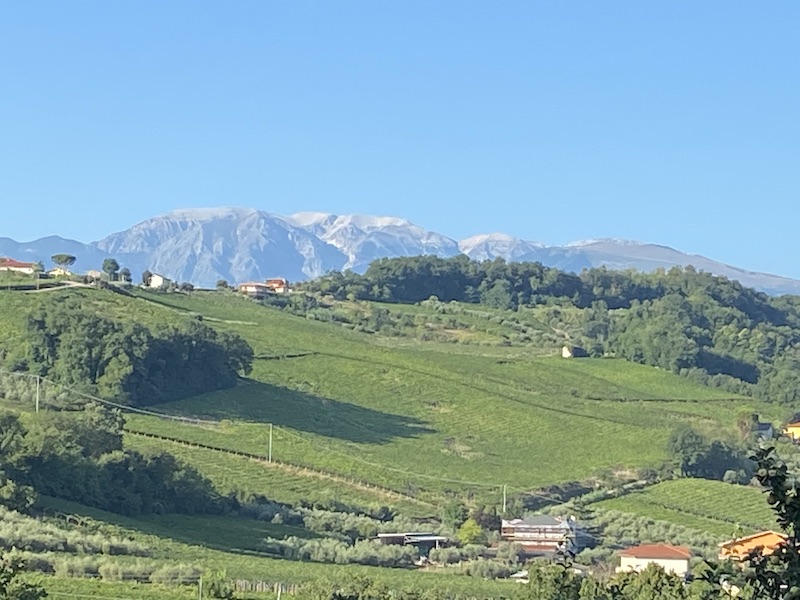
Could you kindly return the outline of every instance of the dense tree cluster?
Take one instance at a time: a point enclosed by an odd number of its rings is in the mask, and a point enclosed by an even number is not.
[[[196,320],[185,320],[159,328],[151,329],[140,323],[113,321],[83,307],[79,299],[71,296],[51,296],[28,317],[25,344],[10,352],[5,361],[15,370],[25,370],[92,393],[136,406],[142,406],[230,387],[236,383],[238,376],[249,373],[253,356],[252,348],[240,336],[215,330]]]
[[[773,298],[730,280],[687,267],[653,272],[613,271],[602,268],[584,270],[579,276],[535,263],[507,263],[500,259],[476,263],[463,255],[448,259],[426,256],[377,260],[363,274],[334,272],[303,285],[307,291],[345,299],[416,303],[435,295],[439,300],[465,302],[512,310],[522,306],[545,304],[581,312],[579,340],[594,355],[609,354],[682,373],[706,384],[786,403],[800,400],[800,298],[792,296]]]
[[[171,454],[163,453],[146,456],[122,447],[122,417],[118,412],[96,405],[89,405],[82,411],[39,413],[24,424],[16,414],[0,413],[0,503],[14,510],[24,510],[31,506],[37,494],[44,494],[127,515],[147,513],[194,513],[215,512],[220,509],[222,501],[214,491],[210,483],[193,469],[179,462]]]

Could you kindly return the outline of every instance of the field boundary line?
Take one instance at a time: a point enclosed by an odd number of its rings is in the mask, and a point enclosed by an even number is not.
[[[434,504],[405,494],[401,492],[373,484],[348,479],[337,474],[302,465],[276,460],[269,461],[268,457],[261,455],[247,452],[228,449],[201,443],[188,441],[178,438],[126,428],[124,432],[131,434],[154,439],[166,441],[190,448],[197,448],[209,450],[235,457],[247,459],[280,470],[303,476],[311,475],[317,478],[335,481],[365,491],[376,493],[396,500],[400,500],[435,508]]]

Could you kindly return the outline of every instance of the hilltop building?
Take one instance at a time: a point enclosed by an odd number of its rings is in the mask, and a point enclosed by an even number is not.
[[[273,292],[270,289],[266,284],[258,282],[246,282],[238,285],[238,291],[252,299],[261,299],[265,298]]]
[[[284,278],[273,278],[271,279],[267,279],[264,284],[273,293],[282,294],[291,292],[288,280]]]

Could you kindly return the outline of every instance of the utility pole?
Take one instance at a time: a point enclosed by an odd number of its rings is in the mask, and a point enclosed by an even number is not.
[[[502,514],[505,515],[507,507],[507,485],[503,484],[503,497],[502,510]]]
[[[268,462],[271,463],[272,461],[272,456],[273,434],[273,425],[274,424],[270,423],[269,428],[269,441],[268,458]]]
[[[38,413],[39,412],[40,400],[40,377],[38,374],[36,377],[36,389],[35,408],[35,412]]]
[[[202,576],[200,576],[199,581],[198,593],[198,597],[202,600],[203,594],[203,580]]]

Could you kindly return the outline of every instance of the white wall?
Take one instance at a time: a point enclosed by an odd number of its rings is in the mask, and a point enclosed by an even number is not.
[[[685,575],[688,570],[688,560],[684,559],[650,559],[622,556],[620,559],[620,567],[616,570],[619,572],[634,571],[638,572],[644,570],[648,564],[654,563],[660,566],[667,572],[672,572],[679,576]]]

